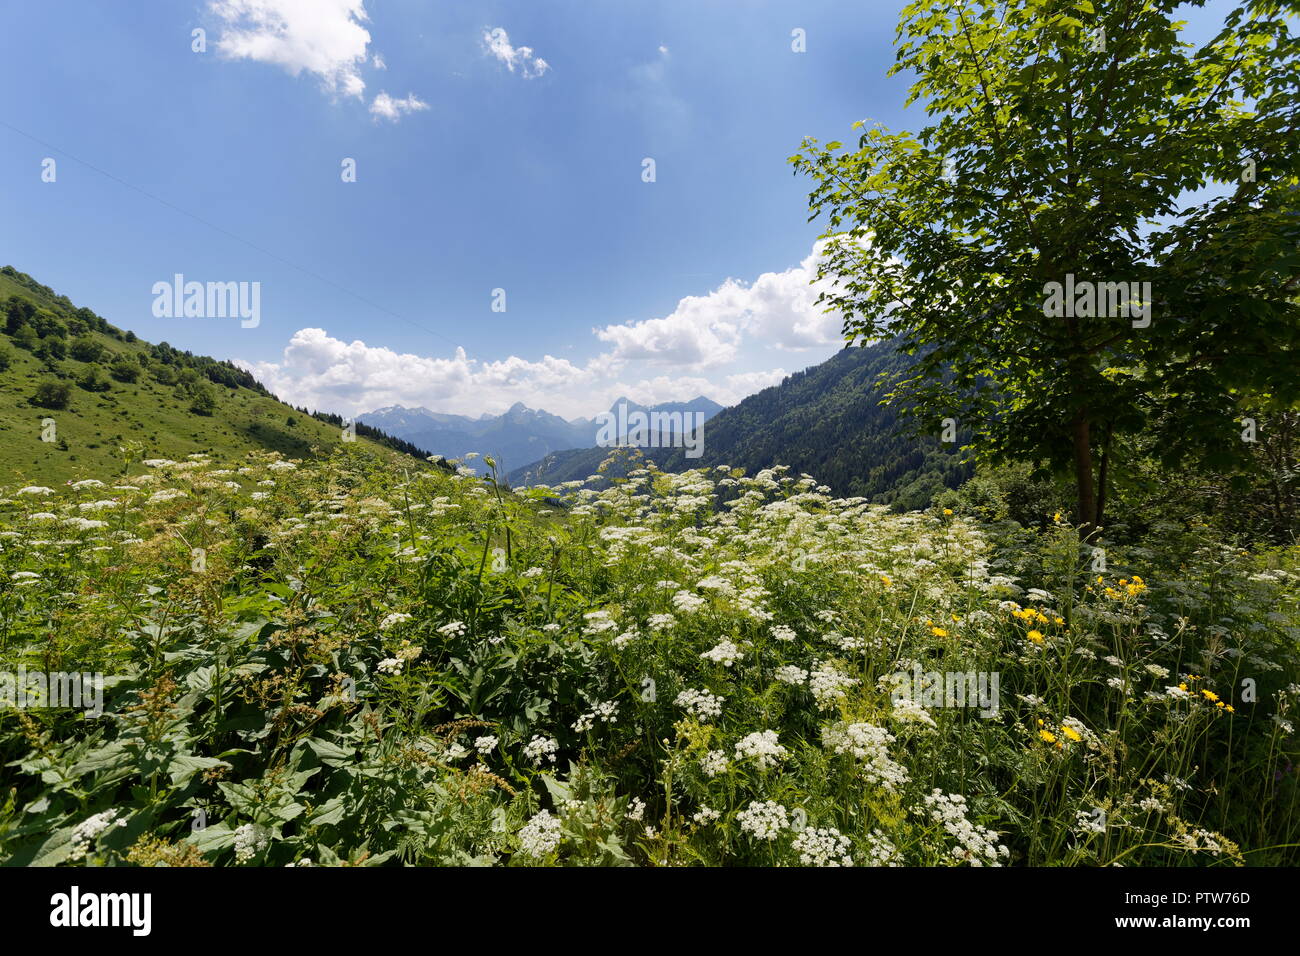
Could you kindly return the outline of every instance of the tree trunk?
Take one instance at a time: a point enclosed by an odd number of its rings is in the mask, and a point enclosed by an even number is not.
[[[1084,413],[1080,411],[1073,424],[1073,436],[1077,494],[1078,518],[1083,527],[1082,531],[1085,538],[1090,538],[1095,531],[1097,520],[1097,508],[1093,472],[1092,454],[1089,423]]]
[[[1105,510],[1108,499],[1108,482],[1113,424],[1107,423],[1098,472],[1097,491],[1097,499],[1095,519],[1096,524],[1100,527],[1104,525]]]

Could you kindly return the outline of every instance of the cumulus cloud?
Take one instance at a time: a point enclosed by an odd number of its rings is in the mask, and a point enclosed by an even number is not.
[[[739,396],[736,400],[758,392],[780,383],[789,373],[781,368],[728,375],[726,379],[726,394]],[[728,404],[721,397],[714,400]]]
[[[840,320],[815,303],[822,286],[813,282],[825,245],[820,242],[799,266],[780,272],[763,273],[752,284],[731,277],[707,295],[684,297],[671,315],[592,330],[600,340],[612,343],[614,360],[638,360],[703,369],[733,362],[745,338],[758,338],[774,349],[796,351],[827,346],[839,341]]]
[[[403,99],[392,98],[388,93],[381,91],[374,99],[370,106],[369,111],[376,120],[385,119],[396,122],[405,114],[429,109],[428,104],[422,101],[411,92]]]
[[[305,71],[316,76],[329,93],[361,97],[366,87],[359,70],[366,64],[370,34],[362,25],[367,19],[363,0],[210,0],[209,7],[225,24],[217,45],[224,56],[275,64],[295,76]]]
[[[460,347],[448,358],[427,357],[369,345],[359,340],[345,342],[318,328],[303,328],[294,334],[278,362],[238,362],[281,398],[297,405],[352,414],[394,404],[435,407],[440,410],[476,415],[485,411],[500,411],[516,401],[528,398],[531,404],[559,412],[545,403],[553,397],[552,405],[572,405],[564,400],[565,393],[578,393],[591,374],[565,360],[547,356],[535,363],[513,356],[500,361],[482,362],[470,358]]]
[[[499,413],[518,401],[568,418],[590,417],[623,396],[644,404],[688,400],[702,394],[725,405],[735,404],[749,394],[780,381],[787,373],[781,369],[735,374],[716,379],[700,376],[621,377],[598,357],[582,366],[548,355],[535,362],[514,355],[498,361],[476,361],[459,348],[448,358],[427,357],[369,345],[359,340],[345,342],[318,328],[303,328],[294,334],[278,362],[235,361],[282,399],[293,404],[350,415],[392,405],[431,407],[439,411],[477,416],[485,412]]]
[[[322,328],[304,328],[295,333],[277,362],[239,363],[286,402],[352,415],[390,405],[421,406],[462,414],[499,413],[518,401],[569,418],[591,416],[622,396],[647,404],[691,399],[701,394],[728,406],[786,377],[786,369],[770,367],[765,360],[774,351],[807,353],[805,365],[821,361],[840,347],[839,320],[814,304],[819,287],[810,284],[823,248],[819,244],[801,264],[783,272],[764,273],[751,283],[729,278],[710,294],[683,297],[669,316],[594,329],[595,342],[610,345],[581,364],[547,355],[535,360],[512,355],[492,360],[471,358],[459,347],[451,357],[429,357],[332,337]]]
[[[550,69],[549,64],[540,57],[536,56],[532,48],[524,46],[515,47],[511,44],[506,29],[498,27],[483,32],[483,44],[486,52],[505,65],[513,73],[517,69],[523,77],[528,79],[540,77]]]

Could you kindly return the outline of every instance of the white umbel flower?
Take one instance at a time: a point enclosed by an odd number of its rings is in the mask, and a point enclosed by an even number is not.
[[[525,855],[538,858],[543,857],[557,849],[562,841],[561,821],[547,810],[543,809],[533,816],[529,821],[518,833],[521,850]]]
[[[708,651],[701,654],[701,657],[728,668],[743,658],[743,654],[735,644],[728,640],[723,640]]]
[[[777,764],[787,756],[788,752],[779,742],[777,731],[766,730],[750,734],[740,740],[735,747],[736,759],[752,758],[759,769],[765,770]]]
[[[853,867],[850,840],[835,828],[805,828],[795,838],[791,846],[799,855],[801,864],[805,866],[830,867]]]
[[[776,839],[788,826],[788,814],[784,807],[772,801],[755,802],[738,813],[736,818],[742,830],[757,839],[770,841]]]

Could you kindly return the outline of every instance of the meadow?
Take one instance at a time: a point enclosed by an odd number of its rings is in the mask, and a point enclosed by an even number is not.
[[[0,859],[11,865],[484,865],[1231,866],[1297,862],[1298,565],[1295,547],[1240,548],[1197,521],[1159,523],[1141,544],[1089,543],[1058,513],[1039,532],[941,507],[907,513],[831,494],[813,478],[776,468],[749,474],[723,466],[671,475],[643,465],[608,483],[513,491],[456,463],[402,464],[351,443],[314,462],[255,452],[238,459],[127,460],[117,478],[3,488],[0,505],[0,671],[103,673],[103,714],[42,707],[0,709]],[[915,675],[978,676],[985,700],[954,700]]]

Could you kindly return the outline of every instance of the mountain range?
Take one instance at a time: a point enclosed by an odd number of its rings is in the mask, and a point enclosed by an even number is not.
[[[596,475],[603,462],[614,457],[603,473],[607,479],[622,474],[637,461],[650,460],[667,472],[724,465],[743,468],[750,474],[776,464],[787,464],[794,474],[809,473],[843,496],[859,496],[905,509],[923,508],[943,489],[957,487],[974,473],[958,452],[965,436],[950,444],[907,433],[892,406],[880,404],[885,392],[880,379],[904,370],[911,360],[888,341],[845,349],[823,363],[786,377],[781,383],[758,392],[712,417],[695,437],[701,454],[692,458],[684,447],[628,449],[592,447],[561,452],[509,473],[508,478],[516,486],[541,483],[555,485]]]
[[[881,378],[902,371],[911,360],[888,342],[843,351],[726,409],[708,398],[646,406],[622,398],[596,417],[568,419],[518,403],[502,414],[474,417],[392,405],[357,417],[355,439],[391,454],[461,458],[472,451],[491,456],[512,486],[583,480],[601,471],[606,481],[648,459],[667,471],[726,465],[754,472],[778,464],[812,475],[842,496],[860,496],[902,508],[923,508],[941,489],[955,487],[973,473],[952,445],[906,434],[891,407],[883,404]],[[177,459],[196,452],[229,458],[264,449],[299,458],[332,451],[347,430],[341,416],[295,408],[280,401],[244,370],[226,362],[143,341],[7,265],[0,270],[0,421],[9,441],[0,444],[0,479],[42,484],[121,471],[121,448],[137,442],[139,455]],[[481,474],[486,468],[481,458],[467,463]],[[607,447],[619,443],[641,446],[633,450]]]
[[[557,452],[597,445],[606,420],[601,417],[566,419],[543,410],[533,409],[519,402],[500,415],[485,414],[477,418],[461,415],[435,412],[423,407],[389,406],[356,416],[358,421],[446,458],[462,458],[471,451],[494,457],[500,473],[524,467]],[[646,406],[622,397],[612,404],[609,414],[614,422],[625,421],[636,412],[669,416],[678,414],[703,416],[692,421],[708,421],[724,407],[704,396],[687,401]],[[480,458],[464,463],[482,474],[487,469]]]

